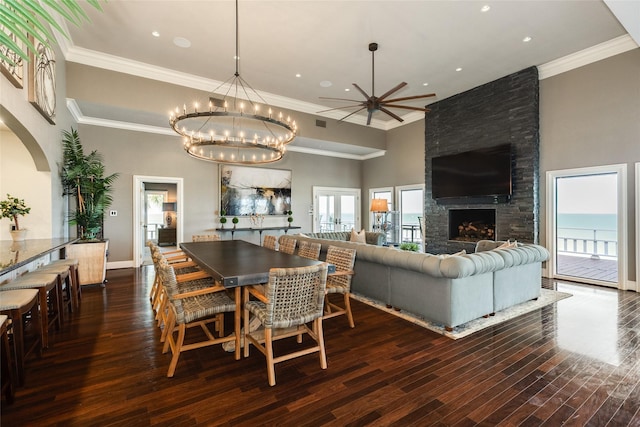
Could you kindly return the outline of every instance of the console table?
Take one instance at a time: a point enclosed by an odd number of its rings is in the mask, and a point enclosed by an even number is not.
[[[280,226],[278,227],[268,227],[254,228],[250,227],[236,228],[216,228],[216,231],[221,232],[231,232],[232,240],[234,239],[234,235],[236,231],[246,231],[255,232],[255,231],[259,232],[259,243],[261,246],[262,242],[261,238],[263,231],[267,231],[284,230],[285,234],[289,231],[287,230],[301,229],[301,226]]]
[[[158,246],[162,246],[163,244],[172,245],[176,245],[177,240],[176,233],[176,228],[158,228]]]

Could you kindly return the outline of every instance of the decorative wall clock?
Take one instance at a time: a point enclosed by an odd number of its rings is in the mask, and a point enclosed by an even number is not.
[[[56,92],[55,58],[52,49],[37,41],[35,41],[36,52],[30,55],[29,78],[29,101],[51,124],[55,124]]]
[[[23,88],[23,59],[7,46],[4,44],[0,44],[0,71],[16,88]],[[15,43],[21,46],[24,44],[12,32],[0,25],[0,31],[3,31]],[[8,61],[4,58],[7,58],[11,61]]]

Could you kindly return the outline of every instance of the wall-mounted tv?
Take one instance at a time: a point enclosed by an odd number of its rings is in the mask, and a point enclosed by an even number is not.
[[[432,199],[485,197],[492,197],[496,200],[505,201],[509,200],[512,192],[511,147],[510,143],[486,148],[478,149],[455,154],[436,157],[432,158]]]

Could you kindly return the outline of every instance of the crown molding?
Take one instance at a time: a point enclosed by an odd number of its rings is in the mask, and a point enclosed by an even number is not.
[[[632,39],[630,35],[627,34],[613,39],[549,62],[538,66],[539,78],[541,80],[590,64],[610,57],[616,55],[638,48],[638,44]]]
[[[106,119],[84,115],[75,100],[68,97],[66,101],[67,107],[75,121],[79,124],[104,127],[130,131],[135,131],[175,137],[179,137],[172,129],[163,127]],[[373,158],[384,156],[386,152],[385,150],[378,150],[372,153],[364,155],[360,155],[302,147],[290,146],[287,147],[287,151],[330,157],[341,158],[355,160],[367,160]]]

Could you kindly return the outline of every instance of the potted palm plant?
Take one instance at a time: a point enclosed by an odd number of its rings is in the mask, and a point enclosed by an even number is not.
[[[28,214],[31,208],[26,205],[24,199],[20,199],[7,194],[7,199],[0,202],[0,218],[8,218],[14,222],[11,232],[11,236],[14,241],[21,241],[25,240],[26,234],[26,229],[20,229],[19,225],[18,216],[24,216]]]
[[[101,155],[95,150],[85,155],[77,130],[72,128],[70,132],[64,130],[62,139],[63,151],[63,159],[61,171],[61,177],[63,188],[63,194],[71,197],[75,202],[75,207],[70,210],[69,225],[75,225],[79,242],[69,248],[71,257],[78,258],[86,258],[85,262],[80,261],[79,271],[81,284],[103,283],[106,275],[106,255],[108,247],[108,241],[104,239],[103,227],[104,221],[104,214],[112,202],[112,185],[119,175],[116,173],[105,176],[105,167]],[[95,268],[99,264],[104,264],[104,268]]]

